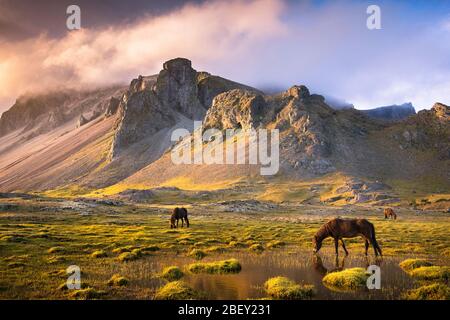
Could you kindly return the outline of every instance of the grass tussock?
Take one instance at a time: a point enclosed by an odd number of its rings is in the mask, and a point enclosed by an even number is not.
[[[219,261],[203,263],[196,263],[188,265],[188,270],[193,273],[223,274],[236,273],[241,271],[241,266],[237,259],[229,259],[227,260]]]
[[[200,260],[207,256],[207,254],[202,250],[198,249],[194,249],[189,252],[188,256],[195,258],[196,260]]]
[[[126,278],[118,274],[114,274],[109,280],[107,283],[108,286],[125,286],[129,284],[129,280]]]
[[[69,294],[69,298],[82,300],[86,300],[99,299],[105,296],[107,292],[100,290],[96,290],[92,288],[87,288],[85,289],[75,290]]]
[[[413,277],[422,280],[437,280],[448,281],[450,278],[450,267],[444,266],[423,266],[425,267],[420,267],[412,270],[408,273]]]
[[[424,259],[407,259],[403,261],[398,265],[404,270],[404,271],[409,272],[417,268],[426,266],[430,266],[434,265],[429,261]]]
[[[450,289],[447,285],[438,283],[432,283],[434,284],[426,285],[422,286],[416,289],[409,290],[406,294],[402,297],[407,300],[450,300]]]
[[[184,274],[179,267],[175,266],[170,266],[165,268],[164,268],[161,273],[161,277],[169,281],[175,281],[181,279],[184,275]]]
[[[210,247],[205,249],[205,252],[210,253],[224,253],[226,250],[226,248],[219,246],[212,246]]]
[[[125,252],[119,255],[117,258],[120,262],[127,262],[136,260],[142,257],[142,251],[139,249],[135,249],[130,252]]]
[[[260,245],[262,244],[257,243],[252,245],[248,248],[249,251],[257,253],[260,253],[264,251],[264,246]]]
[[[199,298],[199,294],[195,290],[188,286],[185,282],[181,281],[174,281],[168,283],[164,286],[158,289],[155,296],[155,300],[191,300]]]
[[[285,242],[278,240],[274,240],[269,242],[266,244],[266,246],[268,249],[279,248],[283,247],[287,244]]]
[[[246,244],[242,242],[233,240],[228,243],[228,246],[232,248],[242,248],[246,247]]]
[[[107,253],[103,250],[96,250],[98,251],[94,251],[91,255],[92,258],[102,258],[107,257]]]
[[[333,290],[341,291],[351,290],[355,290],[366,285],[366,283],[368,276],[364,268],[351,268],[340,271],[329,273],[322,279],[324,285]]]
[[[298,300],[311,299],[314,294],[314,285],[302,285],[298,284],[291,280],[285,277],[280,276],[278,277],[271,278],[265,282],[264,287],[265,290],[268,295],[275,299],[288,300]]]

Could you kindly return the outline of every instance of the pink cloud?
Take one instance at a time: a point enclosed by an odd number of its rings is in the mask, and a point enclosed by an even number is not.
[[[151,74],[159,71],[163,62],[168,59],[179,56],[187,57],[193,60],[194,67],[206,67],[246,54],[257,44],[284,34],[288,31],[279,18],[284,9],[283,2],[275,0],[255,0],[251,1],[236,0],[208,2],[202,5],[189,4],[164,16],[147,16],[132,24],[111,26],[105,29],[85,29],[69,32],[61,39],[52,39],[44,34],[37,38],[11,43],[2,43],[0,51],[0,101],[10,101],[22,93],[29,91],[37,91],[61,85],[79,86],[90,85],[101,85],[128,82],[139,74]]]

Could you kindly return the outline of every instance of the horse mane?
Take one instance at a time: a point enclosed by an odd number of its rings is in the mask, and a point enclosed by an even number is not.
[[[322,225],[316,233],[315,235],[319,240],[323,240],[324,238],[330,234],[330,228],[329,224],[331,220],[326,223]]]

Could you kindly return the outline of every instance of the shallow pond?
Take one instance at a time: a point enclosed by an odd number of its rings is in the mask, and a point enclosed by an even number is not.
[[[299,251],[279,250],[275,251],[267,251],[260,254],[244,253],[223,254],[206,258],[201,262],[223,260],[232,257],[238,259],[242,266],[241,273],[222,275],[196,274],[186,273],[184,280],[197,290],[205,292],[209,299],[255,299],[267,297],[263,289],[264,282],[271,277],[280,276],[285,276],[299,283],[315,285],[316,291],[315,299],[399,299],[402,292],[414,286],[414,280],[403,271],[397,263],[412,256],[401,256],[376,259],[371,256],[367,258],[362,255],[351,255],[347,257],[341,256],[336,261],[335,254],[323,253],[317,257],[310,253]],[[322,284],[322,279],[325,274],[330,271],[356,267],[366,268],[374,263],[381,268],[381,290],[371,290],[364,288],[357,291],[340,292],[331,290]],[[148,270],[161,270],[164,266],[176,265],[182,268],[195,260],[181,256],[173,257],[162,257],[146,259],[140,267],[141,271]],[[160,280],[149,280],[148,285],[155,288],[165,283]],[[438,264],[445,264],[449,261],[437,261]]]

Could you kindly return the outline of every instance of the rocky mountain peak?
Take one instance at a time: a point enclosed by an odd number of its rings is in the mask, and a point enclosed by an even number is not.
[[[164,63],[163,68],[158,75],[145,77],[141,76],[131,82],[129,90],[120,103],[120,115],[117,120],[115,136],[111,151],[111,158],[115,158],[124,149],[153,135],[159,131],[170,128],[182,119],[197,120],[203,120],[208,109],[214,97],[224,92],[237,88],[257,92],[257,90],[223,78],[211,75],[206,72],[198,72],[193,68],[190,60],[183,58],[175,58]]]

